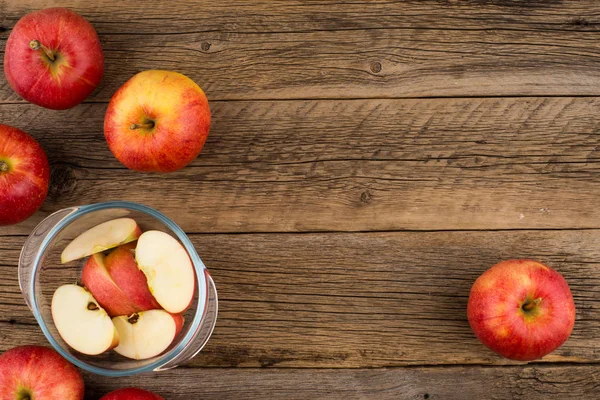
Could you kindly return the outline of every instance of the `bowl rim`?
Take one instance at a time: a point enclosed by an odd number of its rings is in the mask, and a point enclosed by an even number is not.
[[[55,350],[63,357],[73,364],[82,369],[95,374],[111,377],[120,377],[134,375],[147,372],[151,372],[171,361],[181,353],[192,342],[195,335],[199,330],[208,306],[207,296],[209,283],[206,274],[207,269],[198,254],[193,244],[185,232],[172,220],[162,213],[148,206],[137,203],[125,201],[111,201],[81,206],[69,207],[75,210],[59,221],[47,234],[40,245],[33,263],[30,281],[28,285],[31,294],[32,311],[42,331]],[[61,230],[80,217],[90,213],[107,209],[117,209],[117,208],[134,210],[151,216],[163,223],[174,233],[184,246],[190,257],[196,274],[196,284],[198,292],[198,302],[192,322],[186,334],[175,347],[155,361],[145,366],[120,370],[109,369],[95,366],[82,361],[63,349],[54,338],[47,326],[40,312],[35,294],[35,277],[38,272],[38,268],[49,244]]]

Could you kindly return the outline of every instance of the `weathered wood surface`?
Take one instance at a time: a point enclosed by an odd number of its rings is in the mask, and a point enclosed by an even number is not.
[[[290,400],[301,399],[335,399],[344,400],[367,399],[394,400],[458,400],[471,399],[502,400],[511,399],[552,400],[587,399],[598,391],[599,368],[592,366],[559,367],[555,366],[535,366],[531,367],[477,368],[469,367],[360,370],[294,369],[204,369],[200,372],[192,369],[180,369],[157,374],[148,379],[130,378],[110,379],[86,376],[86,382],[90,388],[87,399],[94,400],[114,387],[116,381],[119,386],[140,386],[164,395],[168,400],[209,399],[219,399],[224,400],[277,398]]]
[[[600,227],[599,186],[598,98],[543,98],[400,100],[213,102],[213,128],[202,154],[188,168],[169,175],[140,174],[125,169],[111,154],[103,137],[104,104],[86,104],[64,112],[47,111],[32,105],[5,105],[0,108],[0,120],[24,129],[36,137],[46,149],[53,164],[53,185],[43,211],[22,225],[0,228],[3,234],[27,234],[44,216],[66,206],[118,199],[141,201],[175,218],[189,232],[266,232],[477,229],[566,229]]]
[[[262,366],[289,367],[369,367],[453,364],[506,364],[511,362],[496,356],[481,345],[473,335],[466,319],[466,303],[471,285],[482,272],[498,261],[513,257],[535,258],[544,261],[564,274],[573,291],[578,314],[574,331],[568,342],[559,350],[544,358],[544,362],[600,362],[600,308],[600,230],[582,231],[456,232],[419,232],[316,234],[191,235],[193,241],[213,276],[219,291],[220,309],[214,336],[204,350],[191,362],[191,366],[253,367]],[[36,323],[21,299],[15,273],[20,237],[5,237],[3,248],[4,259],[0,268],[4,294],[0,302],[0,347],[6,349],[18,342],[44,341],[41,332],[37,327],[16,338],[9,334]]]
[[[161,210],[182,224],[214,276],[219,291],[220,313],[214,336],[200,355],[182,369],[133,378],[109,379],[86,375],[87,399],[95,399],[109,390],[132,385],[154,390],[171,400],[196,398],[345,399],[547,399],[596,398],[600,358],[600,233],[598,112],[600,105],[599,41],[600,9],[596,1],[297,1],[166,1],[0,0],[0,58],[13,25],[27,11],[57,5],[74,8],[95,25],[105,50],[106,71],[102,84],[83,105],[57,113],[22,102],[0,73],[0,122],[24,129],[37,138],[48,152],[53,172],[49,198],[39,213],[21,225],[0,228],[0,352],[17,345],[47,343],[20,295],[16,272],[18,254],[28,232],[46,215],[63,207],[112,200],[138,201]],[[174,69],[189,75],[205,89],[211,101],[214,125],[203,153],[187,169],[168,175],[140,174],[124,169],[109,152],[102,135],[105,106],[115,89],[137,72],[149,68]],[[578,314],[573,335],[563,347],[534,365],[520,365],[497,357],[478,343],[467,324],[465,308],[470,286],[479,274],[500,259],[527,257],[542,260],[562,272],[573,290]]]
[[[43,6],[55,5],[70,6],[89,18],[99,33],[106,56],[106,71],[102,84],[88,101],[107,101],[118,87],[134,74],[145,69],[174,69],[189,75],[205,89],[210,99],[365,98],[392,97],[554,95],[600,95],[598,24],[600,20],[593,0],[560,2],[486,1],[449,2],[445,1],[380,2],[360,1],[347,4],[336,2],[261,1],[257,2],[159,1],[147,2],[79,1],[44,1]],[[4,0],[0,9],[2,32],[0,39],[5,39],[16,22],[25,12],[42,7],[39,1]],[[18,102],[23,101],[9,89],[6,79],[0,79],[0,102]]]

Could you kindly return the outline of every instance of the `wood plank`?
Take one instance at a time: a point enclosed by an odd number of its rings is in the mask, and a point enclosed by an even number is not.
[[[220,312],[214,335],[205,348],[189,365],[219,367],[369,367],[448,364],[516,364],[497,356],[480,344],[471,331],[466,318],[466,305],[471,285],[482,272],[500,260],[519,257],[539,259],[560,271],[570,284],[578,312],[573,334],[563,347],[544,358],[542,362],[600,362],[600,307],[600,230],[585,231],[439,232],[426,232],[338,234],[277,234],[191,235],[192,240],[213,276],[219,292]],[[0,351],[21,344],[45,342],[40,330],[32,327],[36,323],[20,296],[15,270],[22,237],[2,237],[0,278],[3,283],[0,306]]]
[[[155,391],[170,400],[211,398],[218,399],[311,399],[357,399],[406,400],[429,399],[460,400],[501,399],[560,400],[590,398],[597,392],[597,382],[600,377],[600,369],[594,366],[559,367],[535,366],[534,367],[484,368],[463,367],[360,370],[262,369],[179,369],[158,373],[140,381],[140,377],[120,378],[107,378],[86,375],[86,399],[93,400],[110,391],[121,387],[136,386]]]
[[[543,95],[600,95],[600,73],[596,67],[600,48],[597,39],[599,6],[592,1],[551,4],[540,2],[531,6],[507,6],[508,2],[444,2],[374,3],[362,1],[340,7],[338,3],[267,2],[218,5],[208,1],[172,3],[158,2],[145,6],[141,13],[137,3],[71,1],[67,2],[47,1],[44,5],[68,5],[88,17],[97,28],[105,51],[106,71],[103,81],[89,101],[108,101],[116,89],[134,74],[145,69],[173,69],[189,75],[205,89],[210,99],[257,99],[423,97]],[[25,12],[40,7],[39,2],[7,1],[0,41],[4,42],[14,24]],[[0,102],[22,102],[9,87],[4,77],[0,75]]]
[[[600,106],[598,98],[512,98],[492,99],[212,102],[213,128],[202,154],[188,168],[169,175],[140,174],[124,169],[107,149],[102,132],[105,104],[86,104],[64,112],[54,112],[31,105],[0,105],[0,121],[27,130],[41,142],[50,156],[54,173],[50,195],[41,212],[21,225],[0,228],[2,234],[26,234],[46,215],[63,207],[119,199],[141,202],[165,212],[190,232],[260,232],[481,229],[558,229],[600,228],[597,192],[600,182],[597,110]]]

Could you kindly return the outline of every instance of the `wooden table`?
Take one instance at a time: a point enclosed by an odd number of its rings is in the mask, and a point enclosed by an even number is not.
[[[282,0],[242,1],[0,0],[0,49],[19,17],[32,10],[58,4],[76,9],[97,28],[106,55],[106,71],[101,85],[86,102],[68,111],[49,111],[22,101],[0,76],[0,121],[32,133],[47,151],[52,165],[52,187],[43,209],[27,222],[0,230],[0,351],[18,345],[47,343],[21,296],[17,280],[17,256],[28,233],[46,215],[63,207],[118,199],[141,202],[161,210],[181,225],[189,234],[216,281],[220,299],[219,319],[212,340],[192,362],[173,371],[121,379],[85,375],[89,400],[118,387],[134,385],[157,391],[169,399],[587,399],[598,398],[600,371],[600,139],[600,4],[596,1],[294,1]],[[210,98],[213,117],[211,134],[201,156],[185,169],[168,175],[139,174],[125,169],[109,152],[103,136],[103,115],[112,93],[132,75],[144,69],[178,70],[198,82]],[[560,271],[572,287],[578,313],[573,335],[563,347],[538,362],[522,364],[497,357],[477,341],[466,320],[466,303],[471,285],[482,272],[500,260],[518,257],[537,258]]]

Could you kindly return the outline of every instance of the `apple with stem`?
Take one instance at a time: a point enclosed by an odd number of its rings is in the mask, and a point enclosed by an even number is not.
[[[141,234],[141,230],[135,221],[130,218],[119,218],[102,223],[84,232],[74,239],[66,246],[61,255],[61,260],[62,264],[75,260],[116,247],[123,244],[137,240]]]
[[[572,295],[568,285],[562,275],[544,264],[530,260],[508,260],[494,266],[485,272],[475,281],[469,297],[467,312],[469,322],[476,336],[484,345],[505,358],[523,361],[529,361],[541,358],[561,346],[568,338],[573,328],[575,319],[575,307]]]
[[[149,70],[138,73],[122,86],[112,97],[107,109],[104,125],[105,138],[111,151],[120,162],[130,169],[145,172],[171,172],[183,168],[196,158],[202,149],[209,133],[211,116],[208,101],[203,91],[196,83],[186,76],[173,71]]]
[[[174,314],[183,312],[189,307],[193,299],[195,290],[195,272],[189,256],[182,244],[167,233],[153,230],[145,232],[139,237],[135,253],[135,257],[139,268],[146,277],[148,286],[153,296],[163,309]]]
[[[152,392],[137,388],[123,388],[109,393],[100,398],[100,400],[165,400],[164,398]]]
[[[164,352],[173,341],[183,326],[184,320],[181,315],[174,315],[162,310],[150,310],[127,316],[120,316],[116,317],[112,320],[120,338],[119,344],[114,350],[119,354],[132,359],[141,360],[154,357]]]
[[[92,25],[80,15],[66,8],[49,8],[27,14],[16,23],[6,43],[4,62],[4,70],[8,82],[15,92],[28,101],[46,108],[61,110],[70,108],[82,102],[97,86],[101,79],[104,69],[104,59],[100,42]]]
[[[51,306],[51,311],[54,323],[60,335],[67,344],[78,352],[89,355],[97,355],[113,348],[119,344],[118,332],[106,311],[100,307],[98,303],[89,291],[77,285],[67,284],[58,288],[53,295]]]
[[[5,400],[84,400],[84,382],[78,370],[55,351],[46,347],[36,346],[20,346],[7,351],[0,356],[0,399]]]
[[[39,209],[47,196],[50,177],[50,167],[45,153],[41,146],[31,136],[16,128],[0,124],[0,226],[19,223],[30,217]]]

